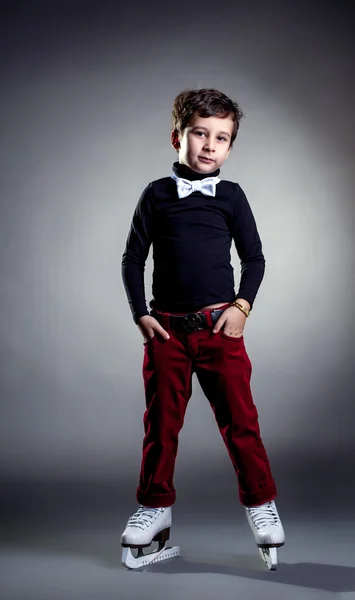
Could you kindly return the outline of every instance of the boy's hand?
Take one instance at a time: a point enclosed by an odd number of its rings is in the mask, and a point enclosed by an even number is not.
[[[231,306],[224,311],[216,323],[213,329],[213,333],[218,332],[223,326],[223,332],[228,336],[237,338],[242,337],[246,319],[246,315],[236,307]]]
[[[168,333],[160,324],[155,318],[149,315],[145,315],[140,317],[137,324],[146,342],[150,339],[157,333],[161,335],[165,339],[169,339],[170,337]]]

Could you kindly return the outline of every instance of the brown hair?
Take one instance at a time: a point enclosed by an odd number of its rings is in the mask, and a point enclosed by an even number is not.
[[[184,130],[187,127],[192,116],[196,111],[200,117],[217,116],[223,118],[230,116],[234,122],[233,130],[230,145],[231,148],[236,138],[239,127],[240,120],[245,116],[237,103],[233,101],[220,91],[212,88],[204,88],[197,90],[184,90],[174,99],[172,113],[172,130],[182,134]]]

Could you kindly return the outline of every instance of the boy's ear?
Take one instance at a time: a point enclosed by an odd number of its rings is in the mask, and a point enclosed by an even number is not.
[[[177,150],[180,148],[180,145],[178,133],[175,129],[174,131],[171,132],[171,143],[173,147]]]

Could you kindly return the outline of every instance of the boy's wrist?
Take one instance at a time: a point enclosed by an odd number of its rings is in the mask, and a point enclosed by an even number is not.
[[[139,316],[137,316],[134,318],[134,322],[137,324],[139,324],[140,319],[145,316],[150,316],[148,311],[142,314],[138,313]]]
[[[240,298],[236,298],[230,305],[235,307],[242,312],[243,312],[246,317],[248,317],[250,313],[250,306],[249,302],[244,299]]]
[[[150,313],[146,313],[144,314],[139,316],[139,318],[137,320],[137,324],[139,324],[139,322],[140,322],[142,318],[146,317],[150,317],[151,315],[148,314]]]
[[[235,302],[238,302],[240,304],[249,311],[250,311],[250,303],[246,300],[242,298],[238,298],[238,296],[235,300]]]

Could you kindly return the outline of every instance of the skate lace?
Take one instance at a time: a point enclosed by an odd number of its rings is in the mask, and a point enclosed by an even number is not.
[[[269,502],[261,506],[255,507],[246,507],[249,513],[255,526],[259,529],[266,526],[274,526],[279,524],[280,522],[279,516],[273,503]]]
[[[126,526],[137,527],[141,529],[145,529],[152,524],[159,514],[163,512],[165,508],[155,508],[145,507],[140,505],[137,511],[129,519]]]

